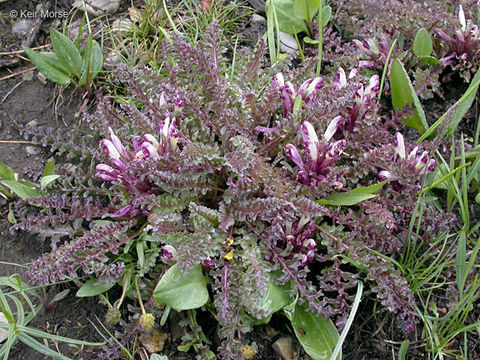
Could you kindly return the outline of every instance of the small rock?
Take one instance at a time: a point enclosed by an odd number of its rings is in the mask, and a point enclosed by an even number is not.
[[[134,31],[135,27],[133,21],[127,18],[116,19],[112,24],[111,27],[112,32],[125,33],[131,32]]]
[[[4,342],[8,337],[8,331],[3,329],[0,329],[0,343]],[[3,312],[0,312],[0,322],[3,323],[8,323],[8,322]]]
[[[85,1],[85,8],[82,0],[78,0],[74,2],[73,7],[84,11],[86,6],[87,13],[91,15],[96,17],[101,16],[107,14],[115,13],[118,9],[120,5],[121,0],[91,0]]]
[[[295,54],[298,49],[298,45],[296,40],[294,36],[290,34],[279,32],[280,36],[280,51],[289,54]]]
[[[158,353],[162,351],[164,347],[165,343],[169,336],[165,333],[162,333],[160,327],[156,327],[149,333],[145,333],[138,337],[139,342],[145,349],[149,354]]]
[[[32,70],[30,71],[29,71],[23,74],[23,79],[24,81],[29,82],[33,80],[34,75],[34,71]]]
[[[112,71],[117,68],[121,63],[122,65],[122,61],[116,51],[110,51],[107,55],[103,65],[105,71]]]
[[[35,20],[33,19],[21,18],[13,24],[12,29],[12,33],[18,37],[18,38],[22,38],[26,36],[33,23]]]
[[[26,124],[26,127],[30,129],[34,128],[38,126],[38,121],[35,119],[34,119],[30,121]]]
[[[284,360],[297,360],[298,358],[298,353],[295,352],[292,345],[292,339],[289,337],[282,337],[277,340],[272,346],[272,347],[276,354],[277,354]]]
[[[37,78],[42,85],[46,85],[47,81],[45,76],[39,72],[37,75]]]
[[[38,147],[34,146],[26,146],[25,151],[26,149],[27,154],[32,155],[36,155],[40,153],[40,149]]]
[[[265,12],[265,1],[263,0],[248,0],[249,4],[256,10],[261,12]]]

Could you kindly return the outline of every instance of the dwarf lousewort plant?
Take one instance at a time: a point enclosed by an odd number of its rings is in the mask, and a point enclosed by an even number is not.
[[[261,43],[254,52],[239,49],[232,79],[230,61],[223,56],[225,48],[213,26],[198,44],[193,45],[177,37],[170,43],[164,41],[158,57],[166,60],[159,71],[144,67],[121,68],[113,80],[124,89],[129,104],[119,106],[106,98],[100,99],[96,113],[86,117],[91,132],[99,135],[95,142],[83,142],[82,154],[94,154],[99,142],[103,152],[94,160],[98,165],[95,172],[89,172],[89,166],[59,169],[62,177],[45,197],[22,200],[16,204],[17,229],[56,236],[55,248],[33,263],[29,271],[30,279],[37,284],[88,274],[110,283],[117,281],[125,269],[135,274],[147,312],[155,285],[172,266],[185,274],[198,269],[209,279],[209,305],[219,324],[219,358],[237,359],[246,345],[241,334],[250,330],[255,319],[265,319],[272,314],[261,304],[271,283],[285,286],[287,295],[312,311],[333,319],[341,329],[348,315],[359,278],[367,282],[383,306],[397,316],[406,332],[415,326],[413,296],[403,275],[381,256],[397,258],[405,243],[399,229],[407,228],[415,205],[419,174],[429,167],[424,155],[407,157],[398,140],[396,156],[394,131],[401,125],[393,120],[380,118],[377,101],[378,76],[364,78],[354,70],[347,76],[342,68],[336,76],[314,77],[314,67],[307,65],[289,73],[282,71],[289,80],[264,66],[265,44]],[[378,197],[352,206],[321,207],[317,201],[334,194],[377,183],[379,171],[392,171],[398,162],[403,170],[395,174],[406,191],[400,192],[387,185],[379,192]],[[423,236],[427,240],[441,230],[445,221],[426,203],[424,218],[437,219]],[[41,137],[42,129],[35,129],[36,139],[56,147],[66,140]],[[132,341],[138,328],[132,323],[121,343]],[[294,114],[293,107],[297,98],[303,100]],[[118,350],[112,342],[108,357]],[[373,249],[383,255],[378,256],[367,249]]]

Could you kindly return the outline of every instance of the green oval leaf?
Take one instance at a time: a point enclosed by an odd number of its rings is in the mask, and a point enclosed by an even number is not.
[[[419,57],[425,57],[430,56],[433,50],[432,40],[427,30],[423,28],[422,28],[417,31],[413,44],[413,50],[415,55]]]
[[[438,59],[432,56],[423,56],[419,58],[419,61],[422,62],[427,63],[431,65],[440,65],[441,63]]]
[[[156,287],[153,295],[154,299],[160,303],[165,304],[177,311],[193,309],[198,308],[206,304],[209,298],[207,286],[208,278],[203,275],[201,266],[197,265],[193,270],[186,274],[182,274],[175,264],[163,275]]]
[[[77,291],[76,296],[79,297],[89,297],[98,295],[103,293],[107,291],[115,285],[115,283],[107,284],[101,282],[97,279],[93,278],[83,284],[81,288]]]
[[[314,316],[311,312],[307,312],[307,307],[305,303],[303,306],[296,305],[296,301],[283,309],[287,317],[291,322],[296,335],[299,341],[307,354],[314,360],[329,360],[331,356],[336,344],[340,337],[338,331],[332,321],[321,316],[319,317]],[[341,360],[341,352],[337,359]]]
[[[388,179],[380,183],[365,187],[359,187],[345,193],[336,193],[329,196],[323,199],[317,200],[316,202],[321,205],[340,206],[352,206],[369,199],[377,197],[375,193],[381,189],[388,181]]]
[[[274,281],[275,275],[270,274],[270,279],[269,286],[265,295],[258,303],[258,307],[270,314],[265,319],[259,319],[254,322],[255,325],[266,324],[270,321],[271,315],[279,311],[292,302],[291,298],[286,291],[292,288],[289,284],[281,286],[280,285],[276,285]]]
[[[293,3],[294,16],[298,18],[306,21],[309,23],[311,23],[315,15],[318,11],[320,6],[320,0],[294,0]]]
[[[332,9],[329,5],[323,7],[323,13],[322,17],[323,27],[327,26],[327,25],[331,19],[332,15]]]
[[[31,187],[16,181],[12,180],[4,180],[0,182],[1,184],[7,187],[19,197],[23,199],[38,197],[40,194],[37,190]]]
[[[60,175],[49,175],[41,178],[40,183],[41,191],[42,191],[50,184],[60,177]]]
[[[404,118],[403,120],[406,126],[417,130],[423,133],[427,130],[428,126],[424,112],[419,100],[416,94],[410,79],[407,74],[401,62],[396,58],[392,63],[390,71],[390,80],[392,101],[394,109],[401,110],[406,105],[413,105],[414,107],[413,113],[409,116]]]
[[[278,22],[278,29],[284,33],[293,34],[298,33],[303,31],[308,33],[308,28],[307,28],[303,19],[298,17],[294,15],[294,1],[288,0],[270,0],[274,2],[273,3]]]
[[[14,172],[8,165],[1,163],[0,164],[0,178],[4,180],[15,180],[15,176]]]
[[[24,46],[23,48],[26,54],[39,71],[49,80],[58,84],[63,85],[68,85],[72,81],[71,77],[67,75],[67,71],[60,62],[56,54],[50,52],[46,52],[38,53],[34,51],[29,48]]]
[[[68,69],[69,73],[73,74],[79,78],[81,76],[82,64],[82,59],[79,50],[72,40],[71,40],[65,35],[61,33],[53,28],[50,28],[50,35],[53,48],[55,53],[58,57],[63,66]]]

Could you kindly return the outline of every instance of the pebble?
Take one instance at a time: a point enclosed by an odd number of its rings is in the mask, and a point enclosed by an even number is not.
[[[31,82],[33,79],[34,75],[34,71],[32,69],[31,71],[25,72],[23,75],[23,80],[27,82]]]
[[[30,129],[34,128],[38,126],[38,122],[37,119],[34,119],[30,121],[26,124],[26,127]]]
[[[110,14],[115,13],[118,9],[120,5],[121,0],[89,0],[86,4],[86,9],[89,14],[96,17],[101,16],[106,14]],[[80,0],[74,1],[73,7],[83,11],[85,9],[84,5],[84,1]]]
[[[261,12],[265,12],[265,1],[263,0],[248,0],[249,4],[256,10]]]
[[[112,71],[117,68],[121,63],[122,65],[122,61],[118,55],[116,51],[110,51],[107,55],[103,65],[105,71]]]
[[[283,32],[279,32],[280,36],[280,51],[289,54],[295,54],[298,49],[298,45],[296,40],[294,36]]]
[[[12,33],[18,37],[21,38],[25,37],[27,34],[32,25],[35,20],[33,19],[21,18],[13,24],[12,29]]]
[[[124,33],[133,32],[135,28],[133,21],[127,18],[121,18],[123,19],[118,19],[113,22],[111,26],[112,33],[113,32]]]
[[[272,346],[272,347],[276,354],[277,354],[284,360],[298,360],[299,357],[298,353],[294,351],[292,343],[292,339],[289,337],[280,337]]]
[[[47,81],[45,76],[41,73],[40,72],[37,74],[37,78],[42,85],[46,85]]]
[[[145,349],[149,354],[158,353],[162,351],[164,347],[165,343],[168,338],[168,334],[161,332],[161,328],[157,327],[149,333],[145,333],[139,336],[138,340]]]
[[[25,151],[26,149],[27,154],[32,155],[36,155],[40,153],[40,148],[36,146],[26,146]]]

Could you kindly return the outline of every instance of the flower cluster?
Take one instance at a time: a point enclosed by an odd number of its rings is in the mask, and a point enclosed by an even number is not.
[[[434,159],[429,159],[429,154],[426,150],[419,155],[418,152],[418,146],[414,147],[407,157],[406,153],[404,137],[401,133],[397,132],[395,135],[395,152],[392,161],[401,164],[406,164],[413,174],[419,176],[428,172],[432,172],[435,168],[436,163]],[[401,177],[387,170],[382,170],[377,175],[380,180],[384,180],[389,179],[393,181],[398,181]]]
[[[364,68],[382,69],[386,62],[390,46],[385,36],[379,36],[376,42],[373,38],[369,38],[361,41],[357,39],[353,39],[351,42],[369,58],[366,60],[361,60],[357,63],[360,68]]]
[[[461,5],[460,4],[458,17],[461,27],[455,31],[452,36],[447,35],[442,29],[436,29],[435,31],[438,36],[447,42],[448,46],[448,55],[441,58],[440,61],[445,65],[450,65],[453,69],[462,68],[466,68],[478,62],[480,43],[479,31],[478,26],[471,21],[470,20],[466,21],[465,14]],[[469,72],[462,75],[466,76],[466,80],[469,80]]]
[[[95,177],[107,182],[116,181],[120,181],[126,189],[128,193],[140,195],[150,193],[151,187],[147,182],[132,178],[126,171],[128,163],[135,161],[141,161],[149,158],[160,159],[163,155],[173,152],[177,149],[178,137],[178,132],[175,117],[171,122],[168,116],[163,124],[159,140],[150,134],[146,134],[143,138],[139,136],[135,136],[132,142],[133,146],[133,150],[124,146],[120,140],[110,127],[108,128],[109,134],[109,139],[103,139],[100,144],[101,148],[108,157],[112,166],[105,164],[97,164]],[[116,217],[132,216],[138,215],[138,211],[131,204],[116,212],[111,216]]]
[[[313,239],[315,227],[315,221],[311,220],[307,217],[302,217],[300,220],[294,223],[287,223],[284,227],[280,227],[279,241],[275,245],[278,247],[290,247],[291,249],[288,256],[290,258],[297,256],[301,267],[303,267],[309,263],[313,263],[315,260],[315,255],[316,243]],[[266,260],[271,260],[268,256]]]
[[[337,138],[341,138],[354,131],[356,125],[359,121],[363,120],[368,110],[374,108],[378,93],[380,84],[380,80],[378,75],[373,75],[369,80],[368,86],[364,87],[363,84],[359,84],[354,96],[355,101],[353,105],[347,109],[348,113],[344,121],[342,121]],[[336,77],[336,82],[333,84],[335,89],[341,89],[347,86],[347,78],[344,70],[341,66],[338,70]],[[358,75],[358,69],[353,69],[349,74],[348,78],[352,79]]]
[[[279,91],[283,104],[283,116],[286,117],[293,112],[295,101],[298,96],[302,97],[303,104],[309,105],[313,103],[316,97],[317,91],[322,88],[323,82],[323,78],[317,77],[313,79],[309,79],[304,82],[296,92],[294,85],[289,81],[285,82],[284,77],[282,73],[277,73],[272,80],[275,89]]]
[[[291,144],[286,144],[286,155],[298,166],[299,170],[297,175],[300,182],[306,185],[312,185],[323,179],[329,173],[330,169],[334,162],[339,156],[346,144],[345,140],[330,142],[343,120],[343,116],[338,116],[331,121],[323,135],[322,140],[319,140],[317,135],[312,125],[308,121],[302,124],[301,130],[304,147],[305,156],[303,160],[295,146]]]

